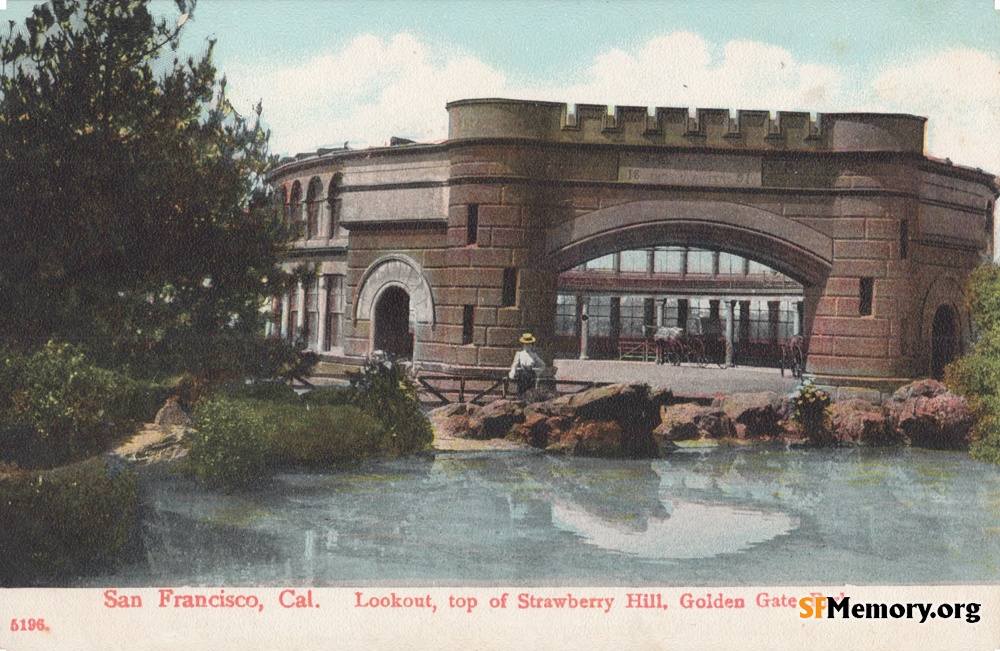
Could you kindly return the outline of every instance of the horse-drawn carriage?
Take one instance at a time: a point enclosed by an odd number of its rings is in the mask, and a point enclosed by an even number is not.
[[[704,367],[716,363],[721,369],[727,366],[727,342],[722,335],[710,330],[694,333],[678,327],[660,327],[650,331],[656,347],[656,363],[661,364],[674,364],[689,363]],[[736,342],[729,359],[733,365],[744,364],[769,366],[777,365],[782,375],[788,370],[793,377],[800,378],[805,371],[805,340],[799,336],[783,341],[769,340],[762,342]]]
[[[667,363],[677,365],[684,363],[692,363],[704,368],[710,363],[715,363],[721,368],[726,367],[726,340],[720,335],[712,332],[692,333],[678,327],[661,327],[654,330],[653,339],[656,345],[656,362],[660,364]]]

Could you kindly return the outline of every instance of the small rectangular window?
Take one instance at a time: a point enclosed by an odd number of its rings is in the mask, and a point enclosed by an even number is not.
[[[648,273],[649,269],[649,251],[645,250],[632,250],[620,252],[620,271],[626,273]]]
[[[678,247],[660,247],[654,250],[654,273],[667,273],[678,274],[683,273],[685,249]]]
[[[478,232],[479,208],[478,204],[472,204],[467,207],[467,245],[475,245],[478,240]]]
[[[860,316],[868,316],[872,314],[873,302],[873,277],[861,277],[859,284],[859,296],[860,300],[859,313]]]
[[[474,320],[474,306],[470,305],[465,305],[463,308],[463,316],[462,345],[473,344]]]
[[[714,273],[715,261],[715,257],[712,251],[697,249],[690,249],[688,252],[686,274],[704,274],[708,275]]]
[[[908,222],[903,219],[900,223],[900,259],[906,259],[908,251]]]
[[[503,274],[503,279],[501,303],[501,307],[514,307],[517,303],[517,289],[518,273],[516,268],[505,268]]]
[[[614,271],[615,263],[614,265],[615,258],[615,254],[610,254],[590,260],[586,264],[586,270],[590,271],[594,270],[601,271]]]

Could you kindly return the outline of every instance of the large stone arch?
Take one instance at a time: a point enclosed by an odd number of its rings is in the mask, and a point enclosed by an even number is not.
[[[766,264],[806,286],[821,284],[829,274],[833,258],[833,241],[826,234],[782,216],[746,205],[717,201],[653,200],[626,203],[584,214],[551,229],[546,240],[547,262],[554,270],[560,271],[614,251],[657,244],[682,244],[729,251]]]
[[[389,286],[402,286],[410,295],[410,304],[417,324],[434,326],[435,320],[435,309],[431,287],[418,263],[408,256],[397,254],[391,254],[382,257],[371,264],[363,275],[359,285],[352,315],[352,319],[355,324],[360,320],[373,320],[376,298]]]

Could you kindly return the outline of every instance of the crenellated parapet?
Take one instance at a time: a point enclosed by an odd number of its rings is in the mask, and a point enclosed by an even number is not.
[[[859,113],[830,113],[814,116],[805,112],[733,111],[715,108],[655,108],[651,113],[646,107],[616,106],[611,109],[603,105],[579,104],[572,110],[564,103],[500,99],[472,99],[449,103],[449,140],[456,141],[481,138],[526,139],[550,142],[592,143],[623,145],[644,145],[701,148],[830,151],[884,151],[923,154],[925,118],[901,114]]]

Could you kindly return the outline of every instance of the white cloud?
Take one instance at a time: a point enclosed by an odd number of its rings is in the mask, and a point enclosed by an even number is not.
[[[425,141],[447,137],[446,102],[475,97],[508,97],[578,103],[781,110],[906,112],[929,117],[927,153],[1000,173],[1000,63],[995,56],[972,49],[950,50],[915,60],[892,63],[873,78],[819,63],[799,60],[781,46],[751,41],[710,42],[695,33],[677,32],[656,37],[632,49],[613,49],[596,55],[587,68],[571,76],[582,81],[568,85],[538,81],[513,84],[503,72],[467,54],[439,52],[410,34],[399,34],[387,41],[371,35],[359,35],[339,50],[321,53],[297,65],[261,71],[247,67],[229,70],[231,94],[245,108],[263,98],[264,117],[273,130],[273,150],[288,153],[313,150],[323,144],[381,145],[393,134]]]
[[[410,34],[400,34],[385,42],[372,35],[359,35],[338,52],[322,53],[299,65],[262,71],[239,66],[228,72],[233,103],[244,110],[259,99],[263,99],[265,121],[272,128],[272,150],[287,153],[315,150],[319,145],[352,142],[352,146],[383,144],[392,135],[424,140],[440,139],[447,136],[446,103],[454,99],[498,95],[506,81],[502,73],[475,59],[464,56],[434,57],[427,47]]]
[[[929,117],[927,147],[928,154],[949,158],[961,165],[981,167],[995,174],[1000,173],[1000,60],[994,55],[971,49],[952,49],[928,55],[914,61],[889,67],[872,82],[876,110],[912,113]]]
[[[657,106],[704,107],[780,110],[832,110],[840,98],[841,74],[833,68],[796,61],[789,51],[773,45],[747,41],[732,41],[719,48],[695,34],[680,32],[652,39],[634,53],[615,50],[598,56],[588,71],[588,80],[582,84],[543,92],[550,98],[562,101]]]

